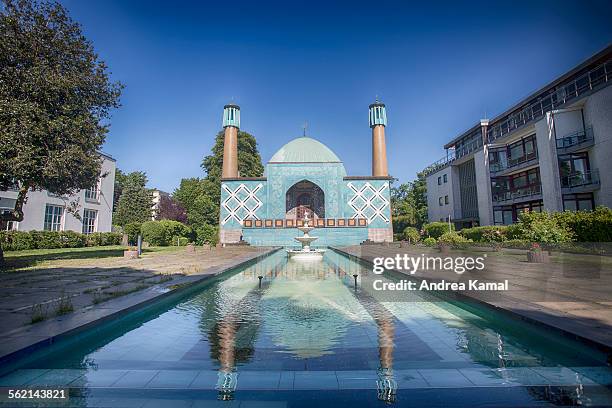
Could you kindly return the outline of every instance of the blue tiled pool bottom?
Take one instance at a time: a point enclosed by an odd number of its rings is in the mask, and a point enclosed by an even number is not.
[[[482,404],[506,406],[555,405],[612,405],[612,370],[603,363],[601,355],[579,343],[547,334],[543,329],[506,319],[485,310],[470,312],[458,305],[411,296],[410,301],[380,302],[353,284],[353,276],[371,273],[359,264],[328,250],[323,262],[307,263],[290,262],[282,252],[208,284],[202,291],[171,306],[135,317],[131,316],[69,343],[50,347],[0,379],[0,386],[29,387],[45,386],[71,387],[71,400],[62,406],[253,406],[266,401],[263,406],[356,406],[364,403],[421,406],[471,406]]]

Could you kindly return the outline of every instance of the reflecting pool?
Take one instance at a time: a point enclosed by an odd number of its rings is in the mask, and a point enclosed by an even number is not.
[[[210,280],[194,293],[168,304],[158,304],[33,354],[0,379],[0,386],[42,386],[69,387],[71,398],[57,406],[133,407],[172,406],[290,406],[438,406],[489,406],[612,405],[612,370],[605,365],[606,356],[584,345],[523,322],[516,321],[481,306],[448,302],[423,294],[400,294],[391,299],[381,299],[360,284],[373,274],[364,266],[329,250],[322,261],[305,262],[288,259],[282,250],[254,264]],[[382,278],[394,282],[401,277],[388,275]]]

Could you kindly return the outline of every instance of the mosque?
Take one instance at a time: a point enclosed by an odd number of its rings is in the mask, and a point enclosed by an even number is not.
[[[238,130],[240,126],[240,107],[234,104],[225,105],[223,114],[224,142],[220,214],[220,241],[224,244],[235,244],[243,241],[254,246],[280,246],[289,247],[298,245],[294,238],[302,235],[296,227],[303,225],[303,219],[307,215],[316,228],[311,234],[320,238],[316,242],[318,246],[342,246],[359,244],[365,241],[388,242],[393,240],[390,203],[390,180],[387,163],[385,137],[387,121],[385,105],[378,100],[369,106],[369,124],[372,130],[372,176],[348,176],[343,163],[337,155],[323,143],[305,135],[288,142],[275,153],[266,165],[263,177],[240,177],[238,170]]]

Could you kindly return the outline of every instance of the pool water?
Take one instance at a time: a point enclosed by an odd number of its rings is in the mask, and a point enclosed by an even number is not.
[[[40,351],[16,365],[14,370],[0,378],[0,386],[41,386],[70,387],[70,400],[58,406],[135,407],[261,406],[265,407],[358,406],[533,406],[566,405],[601,406],[612,405],[612,370],[605,364],[606,356],[584,345],[529,324],[511,319],[481,306],[445,301],[424,294],[398,295],[380,300],[364,283],[373,276],[368,267],[328,249],[323,261],[301,262],[288,259],[282,250],[258,262],[207,281],[193,294],[168,304],[160,303]],[[394,282],[401,277],[388,275],[382,278]]]

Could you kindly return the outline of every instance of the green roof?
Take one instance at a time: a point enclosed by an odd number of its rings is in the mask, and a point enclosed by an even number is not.
[[[321,142],[309,137],[299,137],[289,142],[279,149],[272,157],[269,162],[272,163],[310,163],[314,162],[323,163],[337,163],[341,161],[335,153]]]

